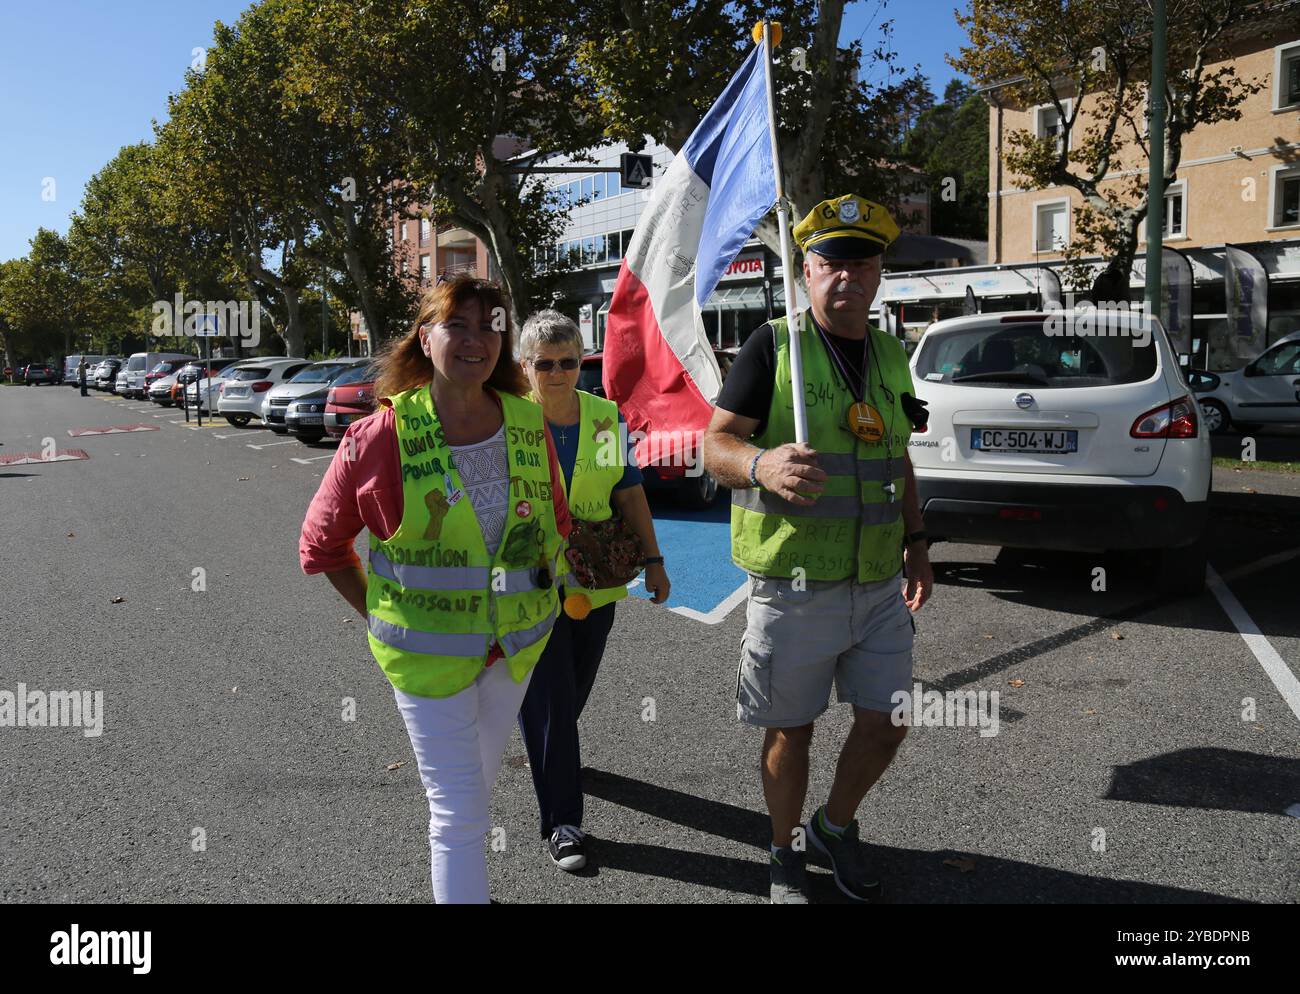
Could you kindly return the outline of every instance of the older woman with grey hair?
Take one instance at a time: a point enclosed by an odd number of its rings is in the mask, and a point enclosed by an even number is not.
[[[627,458],[626,428],[614,402],[577,389],[583,342],[574,321],[549,308],[530,316],[522,327],[519,349],[522,367],[532,387],[532,398],[542,405],[557,455],[572,516],[576,520],[599,522],[619,513],[639,539],[645,554],[645,585],[657,605],[667,600],[670,588],[638,467]],[[577,721],[590,694],[612,624],[617,600],[627,596],[626,586],[580,592],[566,599],[566,609],[557,620],[545,652],[537,664],[519,718],[539,805],[541,834],[557,867],[572,872],[587,866]]]

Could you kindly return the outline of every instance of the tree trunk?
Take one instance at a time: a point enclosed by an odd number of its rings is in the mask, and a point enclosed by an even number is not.
[[[305,356],[305,330],[302,323],[300,313],[300,296],[297,288],[289,286],[282,286],[281,291],[287,314],[286,326],[282,334],[286,347],[286,353],[291,356]]]

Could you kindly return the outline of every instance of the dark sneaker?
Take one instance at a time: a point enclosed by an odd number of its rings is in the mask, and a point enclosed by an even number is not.
[[[563,870],[572,872],[585,868],[587,860],[584,846],[586,837],[582,830],[573,825],[561,825],[554,830],[548,842],[549,853],[554,863]]]
[[[880,899],[881,885],[878,876],[868,867],[858,836],[858,823],[855,819],[838,835],[826,827],[823,808],[818,808],[807,825],[808,838],[815,847],[829,858],[837,887],[844,894],[855,901],[868,902]]]
[[[770,854],[770,904],[809,904],[806,882],[806,854],[785,846]]]

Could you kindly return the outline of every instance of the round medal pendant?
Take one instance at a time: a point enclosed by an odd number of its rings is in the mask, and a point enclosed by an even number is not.
[[[860,439],[866,442],[878,442],[884,437],[884,426],[882,418],[878,410],[866,402],[856,402],[849,408],[847,416],[847,428]]]

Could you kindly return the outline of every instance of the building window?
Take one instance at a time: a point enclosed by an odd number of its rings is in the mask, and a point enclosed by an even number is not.
[[[610,173],[606,175],[607,198],[617,196],[625,192],[621,187],[621,178],[619,173]]]
[[[1273,110],[1278,111],[1292,109],[1300,105],[1300,40],[1277,46],[1275,50],[1274,91]]]
[[[408,226],[405,220],[399,222],[400,240],[405,243],[408,239]]]
[[[1035,133],[1038,138],[1044,138],[1055,137],[1058,151],[1062,149],[1062,143],[1065,139],[1065,122],[1054,104],[1044,104],[1034,108]],[[1072,100],[1065,99],[1061,101],[1067,120],[1072,111]]]
[[[393,230],[391,228],[386,231],[386,239],[387,249],[391,252],[393,248],[394,242]]]
[[[1185,181],[1178,181],[1167,188],[1164,199],[1163,235],[1165,239],[1186,237],[1186,192]]]
[[[420,278],[423,283],[428,283],[431,276],[431,263],[429,254],[420,255]]]
[[[592,179],[593,185],[593,199],[604,199],[606,188],[606,176],[602,172],[594,175]]]
[[[1300,166],[1287,167],[1275,165],[1270,193],[1270,228],[1300,226]]]
[[[1068,226],[1069,204],[1068,200],[1042,202],[1035,206],[1035,252],[1060,252],[1068,243]]]
[[[585,202],[593,198],[593,181],[592,177],[586,177],[581,182],[581,197]]]
[[[401,272],[404,276],[409,272],[409,259],[404,255],[401,260]]]
[[[429,219],[423,216],[420,220],[420,228],[419,239],[421,244],[427,243],[429,239],[431,227]]]

